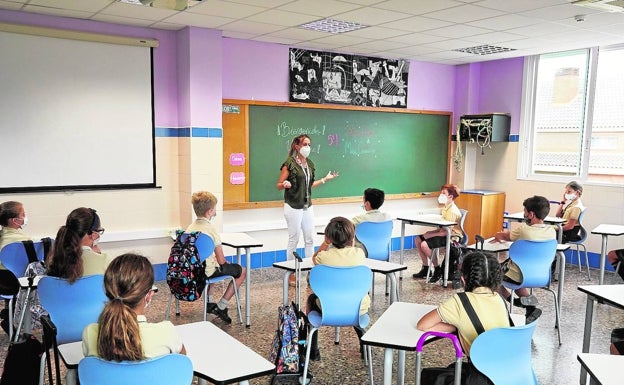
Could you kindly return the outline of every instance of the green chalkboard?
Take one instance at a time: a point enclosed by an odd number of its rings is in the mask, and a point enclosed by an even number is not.
[[[313,190],[313,198],[350,197],[361,196],[366,187],[380,188],[388,194],[398,194],[436,191],[447,181],[450,114],[393,112],[256,105],[250,105],[249,116],[249,202],[283,200],[283,192],[276,189],[276,184],[282,164],[286,158],[293,138],[304,133],[310,136],[312,143],[312,152],[310,156],[316,167],[316,178],[320,179],[330,170],[339,171],[339,177]]]

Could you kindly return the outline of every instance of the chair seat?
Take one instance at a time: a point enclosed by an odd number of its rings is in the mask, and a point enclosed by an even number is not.
[[[313,327],[318,328],[322,326],[322,314],[316,311],[311,311],[308,315],[308,319],[310,323]],[[370,321],[370,317],[368,313],[362,314],[359,318],[359,322],[358,326],[363,329],[369,325]],[[333,324],[330,326],[355,326],[351,323],[341,325]]]

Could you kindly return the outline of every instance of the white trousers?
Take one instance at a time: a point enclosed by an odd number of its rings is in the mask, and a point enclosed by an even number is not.
[[[299,241],[300,230],[303,234],[305,247],[305,258],[312,257],[314,250],[314,215],[313,206],[306,209],[294,209],[286,203],[284,205],[284,216],[287,223],[288,231],[287,258],[289,260],[294,258],[293,251],[296,251]]]

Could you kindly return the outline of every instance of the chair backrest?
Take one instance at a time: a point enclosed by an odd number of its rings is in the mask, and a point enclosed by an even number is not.
[[[488,377],[496,385],[537,385],[537,380],[531,362],[531,341],[537,322],[533,322],[526,325],[511,327],[491,329],[479,335],[474,341],[470,350],[470,360],[477,369]],[[504,347],[504,353],[500,353]]]
[[[58,344],[81,341],[83,329],[89,324],[96,322],[108,299],[105,294],[103,283],[103,275],[91,275],[80,278],[71,284],[65,279],[55,277],[45,276],[39,281],[37,290],[42,307],[49,313],[50,318],[57,328],[57,334],[56,339]]]
[[[551,265],[556,255],[557,243],[557,239],[542,241],[518,240],[513,242],[510,247],[509,251],[509,255],[513,262],[517,264],[521,271],[523,276],[522,287],[546,287],[550,284],[551,276]]]
[[[214,252],[215,246],[213,239],[209,236],[203,233],[200,233],[197,238],[195,244],[201,260],[203,262],[207,258]],[[182,241],[185,241],[189,234],[190,233],[184,233],[181,238]]]
[[[0,251],[0,261],[4,267],[11,271],[17,278],[25,276],[26,267],[30,264],[24,243],[20,242],[15,242],[7,245]],[[45,258],[44,245],[43,241],[32,242],[39,261],[43,261]]]
[[[318,297],[320,301],[322,310],[322,317],[321,324],[327,326],[360,326],[360,307],[362,300],[368,292],[373,275],[372,271],[366,266],[362,265],[346,267],[338,267],[323,265],[316,265],[311,269],[309,277],[310,285],[312,290]]]
[[[381,222],[362,222],[357,225],[355,231],[355,236],[366,248],[368,258],[379,260],[388,261],[390,256],[390,247],[393,225],[393,220]]]
[[[464,225],[468,210],[462,209],[460,209],[461,215],[459,225],[460,229],[462,233],[462,237],[459,241],[460,244],[464,246],[468,245],[468,238],[469,238],[465,230]]]
[[[140,385],[144,384],[157,385],[190,385],[193,378],[193,368],[191,360],[186,355],[176,354],[165,355],[141,361],[124,361],[120,362],[108,361],[93,356],[85,357],[79,362],[78,371],[79,380],[81,385]]]
[[[582,243],[586,240],[588,235],[587,231],[583,225],[583,221],[587,208],[584,208],[581,212],[579,216],[578,221],[580,228],[579,234],[580,238],[579,240],[573,242],[576,243]]]

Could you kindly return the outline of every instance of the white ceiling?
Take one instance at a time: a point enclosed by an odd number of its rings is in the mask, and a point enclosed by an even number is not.
[[[449,64],[460,64],[580,48],[624,43],[624,12],[606,12],[570,4],[572,0],[299,0],[204,0],[184,12],[122,3],[112,0],[0,0],[0,9],[5,9],[144,27],[175,30],[190,26],[221,30],[225,37],[237,38],[282,44],[294,47]],[[371,27],[336,35],[297,28],[301,24],[327,17],[369,25]],[[517,50],[482,56],[452,50],[488,44]],[[575,15],[584,15],[585,22],[575,21]]]

